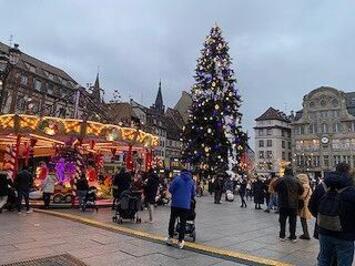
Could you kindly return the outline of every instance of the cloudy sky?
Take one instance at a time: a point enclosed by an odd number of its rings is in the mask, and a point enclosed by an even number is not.
[[[164,100],[167,106],[172,106],[177,102],[182,90],[189,90],[193,82],[194,67],[205,37],[213,24],[217,22],[223,30],[225,39],[229,42],[239,88],[243,98],[244,125],[251,133],[255,117],[271,106],[287,111],[300,109],[303,95],[311,90],[323,85],[330,85],[345,91],[354,91],[355,79],[354,71],[355,57],[355,30],[354,1],[312,0],[285,1],[245,0],[105,0],[59,0],[55,1],[41,0],[0,0],[1,11],[0,20],[0,41],[7,43],[11,34],[23,51],[64,69],[80,83],[93,82],[99,65],[102,85],[106,91],[106,99],[111,98],[113,89],[118,89],[124,98],[131,96],[147,105],[151,104],[155,97],[159,80],[162,79]]]

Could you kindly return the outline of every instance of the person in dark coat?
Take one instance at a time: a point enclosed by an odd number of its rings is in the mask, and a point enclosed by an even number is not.
[[[214,192],[214,203],[217,204],[221,204],[221,199],[223,191],[223,177],[220,175],[218,175],[215,179],[213,184]]]
[[[22,170],[17,174],[14,181],[14,185],[17,191],[18,195],[18,203],[17,210],[18,208],[18,213],[21,214],[21,210],[22,200],[24,197],[26,206],[27,213],[31,213],[29,202],[29,193],[33,183],[33,177],[31,173],[29,171],[27,166],[24,166]]]
[[[131,181],[131,176],[126,170],[124,167],[122,167],[119,173],[114,176],[112,184],[113,196],[114,197],[113,204],[112,208],[114,208],[116,203],[118,202],[123,191],[127,190],[130,188],[132,180]]]
[[[355,226],[355,188],[350,175],[350,166],[345,163],[341,163],[336,166],[336,171],[325,176],[324,183],[328,190],[343,190],[339,196],[342,209],[339,211],[340,221],[342,229],[341,231],[332,231],[318,226],[320,249],[318,257],[318,265],[331,265],[332,262],[336,261],[338,265],[342,265],[351,266],[353,262],[354,256]],[[318,210],[322,201],[322,199],[326,192],[323,184],[319,184],[312,195],[308,205],[309,209],[314,217],[318,217]]]
[[[82,209],[80,210],[84,210],[84,201],[86,197],[89,190],[89,186],[88,181],[86,177],[85,173],[82,173],[79,180],[77,181],[76,186],[77,194],[79,201],[79,207]]]
[[[3,209],[3,208],[7,202],[9,191],[9,187],[7,173],[5,172],[1,172],[0,175],[0,213],[2,213]]]
[[[246,192],[247,181],[244,179],[242,179],[242,181],[240,185],[239,194],[241,199],[242,205],[239,207],[243,208],[243,207],[247,208],[247,205],[245,199],[244,199]]]
[[[148,206],[149,216],[149,223],[153,223],[153,210],[158,189],[159,185],[160,184],[158,175],[151,169],[150,169],[148,173],[148,177],[146,181],[144,186],[145,202],[146,202]]]
[[[287,238],[293,242],[297,241],[296,232],[297,214],[299,198],[304,192],[304,188],[297,178],[294,177],[292,168],[288,165],[285,170],[283,178],[278,179],[275,185],[275,190],[278,194],[279,213],[280,231],[279,236],[281,241],[284,241],[286,236],[286,224],[287,218],[289,221],[289,228],[290,236]]]
[[[253,184],[253,192],[255,207],[255,209],[261,209],[261,204],[264,204],[264,198],[265,186],[259,176],[256,181]]]

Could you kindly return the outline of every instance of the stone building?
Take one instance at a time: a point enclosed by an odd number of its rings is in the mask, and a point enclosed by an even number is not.
[[[181,96],[174,108],[174,109],[178,111],[182,117],[185,124],[187,123],[189,118],[189,114],[188,112],[192,104],[192,97],[190,93],[183,91]]]
[[[262,115],[255,119],[256,125],[254,128],[255,132],[255,172],[262,174],[278,174],[283,164],[292,160],[292,150],[290,118],[282,112],[271,107],[262,114]]]
[[[1,88],[2,101],[0,108],[1,113],[19,113],[34,114],[44,116],[71,117],[94,120],[99,120],[103,118],[100,113],[104,112],[100,107],[102,101],[101,94],[102,89],[100,88],[98,75],[94,84],[91,88],[91,93],[81,86],[67,73],[61,69],[40,60],[20,51],[20,60],[16,65],[12,66],[10,71],[3,82],[4,86]],[[8,54],[10,47],[0,41],[0,52]],[[77,106],[76,99],[79,99]]]
[[[316,176],[321,176],[325,172],[333,170],[338,163],[342,162],[346,162],[355,168],[355,92],[346,93],[331,87],[320,87],[305,95],[303,99],[303,109],[297,112],[292,123],[293,133],[293,145],[294,165],[297,172],[306,172]]]

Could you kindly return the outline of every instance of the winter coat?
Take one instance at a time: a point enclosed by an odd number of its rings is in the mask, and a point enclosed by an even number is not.
[[[9,183],[7,177],[7,175],[5,174],[0,174],[0,197],[5,196],[7,196],[9,192]]]
[[[144,186],[145,198],[146,202],[153,203],[151,204],[155,203],[155,199],[157,194],[157,192],[159,185],[159,177],[154,173],[153,173],[148,176],[148,177],[146,185]]]
[[[223,182],[221,178],[217,177],[217,179],[216,177],[213,183],[214,192],[217,192],[215,191],[219,192],[223,190]]]
[[[23,170],[19,172],[15,178],[14,185],[17,190],[28,191],[29,191],[32,186],[33,180],[32,174],[27,170]]]
[[[170,185],[169,190],[170,194],[171,192],[172,198],[171,207],[175,207],[179,208],[188,209],[188,211],[191,207],[191,202],[193,198],[194,200],[195,194],[195,186],[194,182],[190,173],[186,171],[182,171],[181,174],[175,177]]]
[[[327,230],[319,227],[319,233],[325,235],[331,236],[340,239],[351,241],[355,241],[355,188],[350,177],[334,172],[335,173],[330,173],[325,177],[324,182],[327,187],[339,189],[349,187],[348,189],[341,193],[341,202],[343,207],[340,218],[343,229],[343,232],[336,232]],[[309,202],[309,208],[313,216],[317,217],[318,212],[318,208],[321,200],[325,193],[323,185],[319,184],[316,188]]]
[[[88,182],[86,178],[81,178],[77,181],[76,186],[78,191],[87,191],[89,190],[89,186]]]
[[[302,217],[300,218],[311,219],[312,217],[312,215],[308,207],[309,201],[311,197],[312,193],[312,190],[310,186],[308,176],[305,174],[301,174],[297,175],[297,178],[302,185],[304,190],[303,194],[300,197],[299,195],[299,200],[303,200],[304,203],[304,207],[302,209],[298,209],[298,216]]]
[[[114,179],[113,184],[116,188],[117,186],[117,193],[118,197],[120,196],[122,192],[129,189],[131,185],[132,179],[131,181],[131,176],[129,173],[120,171],[121,172],[116,175]]]
[[[260,180],[257,180],[253,185],[253,189],[254,203],[257,204],[262,204],[264,203],[265,191],[265,187],[264,183]]]
[[[294,176],[286,175],[278,180],[275,186],[275,190],[278,194],[278,200],[279,208],[283,208],[298,209],[298,201],[299,197],[303,194],[304,190],[302,185],[301,184]]]
[[[247,183],[246,181],[242,181],[241,185],[240,183],[240,187],[239,191],[240,195],[245,195],[246,191]]]
[[[45,179],[42,186],[42,191],[45,193],[52,193],[53,195],[54,191],[55,185],[57,181],[57,178],[55,174],[49,174]]]

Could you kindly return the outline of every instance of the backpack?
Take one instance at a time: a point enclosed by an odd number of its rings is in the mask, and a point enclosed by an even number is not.
[[[343,230],[341,221],[342,211],[342,204],[341,193],[350,188],[350,186],[342,188],[343,189],[328,188],[324,182],[322,184],[324,188],[325,193],[320,200],[317,217],[317,224],[320,228],[336,232],[342,232]]]

